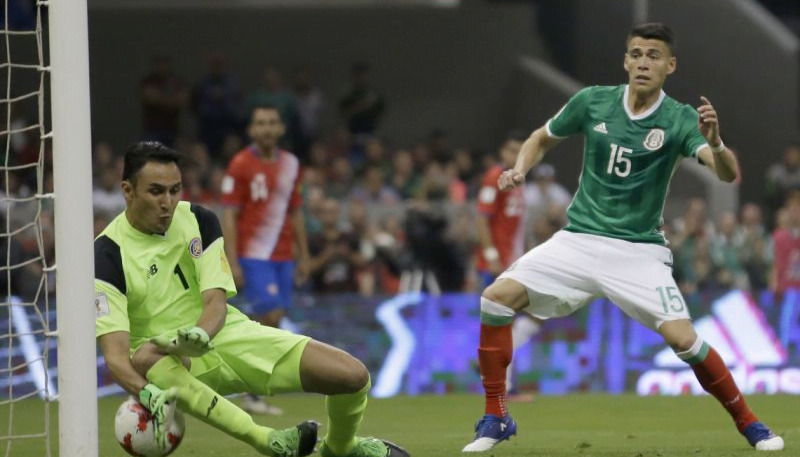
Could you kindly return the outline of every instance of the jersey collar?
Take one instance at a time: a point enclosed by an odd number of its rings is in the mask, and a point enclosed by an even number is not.
[[[625,86],[623,98],[623,106],[626,113],[630,120],[641,120],[649,116],[659,108],[663,101],[666,96],[665,92],[662,89],[660,92],[659,97],[655,103],[647,110],[637,115],[634,114],[630,111],[628,102],[629,98],[629,85],[626,84]]]

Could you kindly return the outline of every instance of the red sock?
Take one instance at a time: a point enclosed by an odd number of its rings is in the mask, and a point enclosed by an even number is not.
[[[697,378],[704,389],[715,397],[729,413],[735,422],[737,429],[741,432],[748,426],[757,420],[756,416],[751,411],[736,384],[729,370],[719,355],[713,348],[709,347],[708,354],[702,362],[691,366]]]
[[[511,361],[512,355],[512,339],[511,324],[499,326],[481,324],[480,341],[478,352],[480,371],[485,392],[485,413],[501,417],[507,416],[506,370]]]

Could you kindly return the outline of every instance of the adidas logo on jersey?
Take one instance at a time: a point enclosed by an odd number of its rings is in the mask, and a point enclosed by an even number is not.
[[[593,129],[594,131],[606,134],[608,133],[605,122],[603,122],[601,123],[596,125]]]

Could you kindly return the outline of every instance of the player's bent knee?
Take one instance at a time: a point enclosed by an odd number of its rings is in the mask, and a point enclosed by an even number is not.
[[[349,393],[355,393],[361,391],[370,381],[370,374],[366,367],[360,360],[353,358],[354,362],[352,365],[352,370],[346,380],[343,387]]]
[[[680,320],[665,322],[659,327],[658,331],[664,339],[665,343],[669,345],[675,352],[682,352],[690,350],[698,341],[698,337],[691,323],[688,319],[682,319]]]
[[[527,290],[524,286],[511,279],[501,279],[496,281],[485,289],[482,294],[482,297],[492,302],[512,309],[518,311],[528,306],[529,300]]]

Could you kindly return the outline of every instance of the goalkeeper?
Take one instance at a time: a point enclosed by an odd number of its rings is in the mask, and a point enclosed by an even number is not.
[[[221,227],[213,212],[181,200],[180,155],[157,142],[143,142],[133,145],[125,155],[122,187],[127,207],[95,240],[96,334],[107,365],[116,381],[150,410],[155,420],[157,441],[165,448],[166,434],[176,407],[248,444],[262,454],[276,457],[305,456],[315,451],[318,424],[310,420],[286,429],[274,429],[256,424],[248,414],[226,399],[224,395],[247,392],[266,396],[289,392],[314,392],[327,395],[328,427],[320,448],[322,457],[408,457],[406,451],[387,441],[355,436],[365,410],[370,386],[369,373],[361,362],[341,350],[306,337],[258,324],[225,303],[236,291],[224,252]]]

